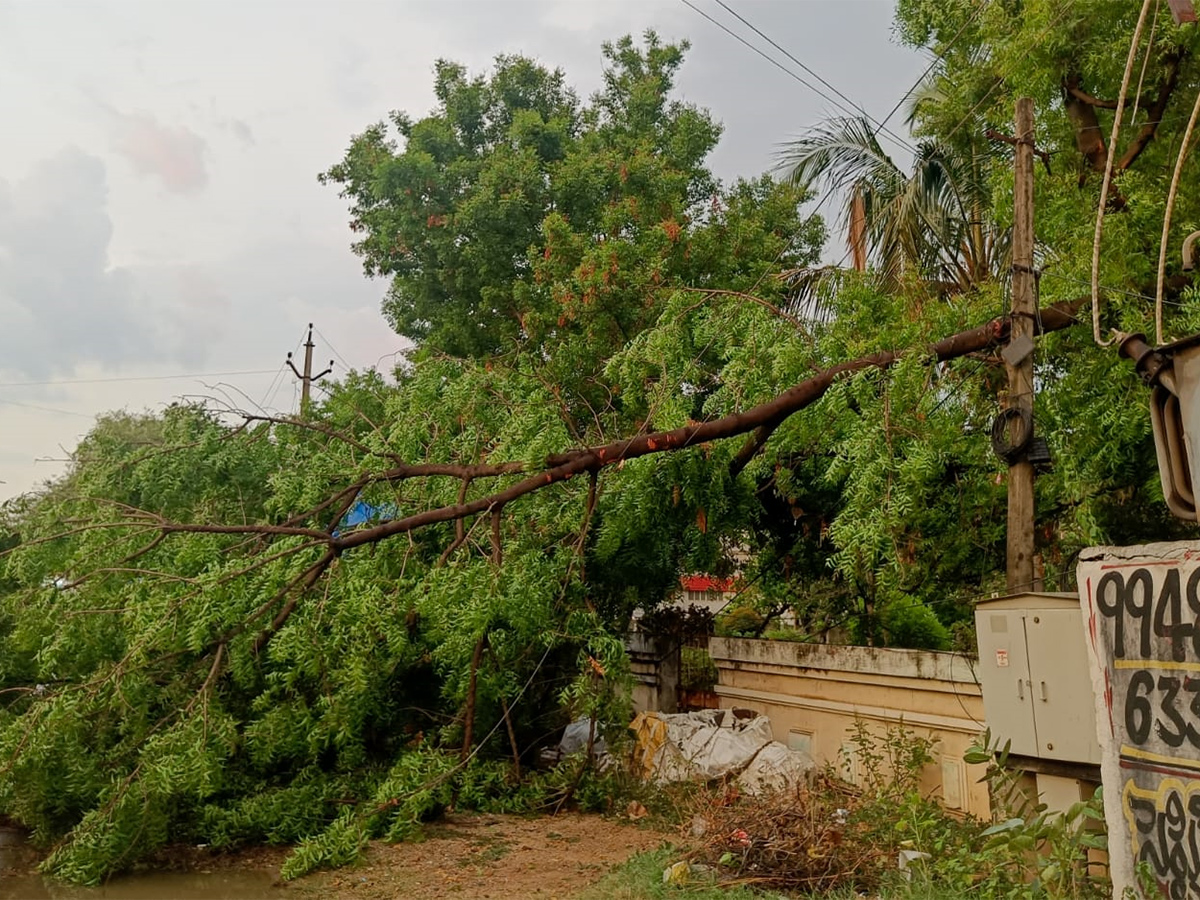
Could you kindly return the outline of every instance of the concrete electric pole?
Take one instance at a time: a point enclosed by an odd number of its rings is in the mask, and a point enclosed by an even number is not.
[[[1003,353],[1008,379],[1008,396],[1003,420],[1008,423],[1010,447],[1028,446],[1033,437],[1034,353],[1033,337],[1038,316],[1034,264],[1034,186],[1033,182],[1034,126],[1033,100],[1027,98],[1017,99],[1015,118],[1015,160],[1014,215],[1012,241],[1012,308],[1010,340]],[[1008,478],[1007,554],[1007,588],[1010,593],[1041,589],[1040,580],[1035,575],[1035,542],[1034,467],[1026,452],[1020,452],[1010,459]]]
[[[300,411],[301,418],[307,417],[311,399],[311,384],[328,374],[332,371],[334,361],[330,360],[329,366],[324,370],[314,375],[312,371],[312,358],[315,345],[313,341],[313,324],[309,322],[306,342],[304,346],[305,351],[303,373],[297,370],[293,362],[291,351],[287,355],[287,364],[301,383],[302,387]]]

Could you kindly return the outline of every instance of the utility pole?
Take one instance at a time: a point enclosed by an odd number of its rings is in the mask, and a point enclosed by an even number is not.
[[[291,351],[287,355],[287,364],[301,383],[302,387],[300,411],[301,418],[307,417],[311,400],[311,384],[320,379],[331,372],[334,360],[330,360],[329,366],[321,372],[314,375],[312,371],[312,358],[315,345],[313,341],[313,324],[309,322],[306,342],[304,346],[305,350],[303,375],[297,370],[293,362]]]
[[[1012,241],[1012,312],[1009,344],[1003,352],[1008,380],[1007,409],[1017,411],[1008,415],[1010,446],[1028,446],[1033,436],[1033,398],[1034,388],[1033,337],[1038,316],[1033,253],[1034,247],[1034,199],[1033,168],[1034,146],[1034,114],[1032,98],[1020,98],[1015,105],[1015,160],[1014,215]],[[1035,576],[1035,543],[1034,468],[1025,451],[1011,457],[1008,478],[1007,559],[1007,588],[1010,593],[1041,589],[1040,579]]]

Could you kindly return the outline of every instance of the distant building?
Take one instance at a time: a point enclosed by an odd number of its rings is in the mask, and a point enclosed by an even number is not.
[[[685,607],[693,605],[710,611],[715,614],[722,610],[737,593],[737,587],[733,578],[724,578],[703,574],[694,574],[681,576],[681,592],[674,600],[675,604]]]

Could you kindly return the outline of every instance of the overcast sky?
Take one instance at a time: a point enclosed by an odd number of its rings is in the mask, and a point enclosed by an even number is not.
[[[756,174],[770,168],[778,143],[837,110],[677,0],[600,0],[373,2],[369,0],[170,0],[0,0],[0,373],[0,501],[52,476],[99,411],[157,409],[179,396],[230,394],[240,405],[293,410],[295,387],[279,368],[311,320],[320,331],[315,359],[370,368],[402,347],[378,311],[385,285],[365,280],[350,247],[345,204],[315,176],[341,157],[352,135],[397,108],[421,115],[432,107],[432,65],[441,56],[483,72],[497,53],[524,53],[566,70],[570,82],[586,94],[600,83],[601,41],[653,27],[666,39],[688,38],[693,44],[678,85],[684,98],[710,108],[727,129],[712,162],[721,178]],[[877,118],[887,114],[928,62],[892,40],[892,3],[885,0],[725,0],[734,9]],[[692,1],[808,78],[712,0]]]

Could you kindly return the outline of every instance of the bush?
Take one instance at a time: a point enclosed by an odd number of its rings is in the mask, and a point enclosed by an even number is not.
[[[889,645],[902,648],[922,650],[949,650],[951,645],[950,632],[938,619],[934,612],[920,600],[906,595],[901,595],[884,609],[881,616],[881,623],[887,635]]]
[[[1086,822],[1102,829],[1103,817],[1100,795],[1057,816],[1018,792],[1019,775],[1006,767],[1004,751],[985,776],[1003,812],[1000,824],[953,816],[919,792],[920,773],[931,760],[932,742],[896,727],[878,735],[859,724],[850,734],[863,776],[856,787],[840,781],[829,767],[810,784],[785,792],[745,798],[733,786],[706,793],[693,806],[689,829],[703,829],[696,858],[716,868],[720,882],[742,882],[821,897],[944,898],[974,896],[986,900],[1099,900],[1110,895],[1108,881],[1089,872],[1087,851],[1107,844],[1102,831],[1080,827]],[[903,874],[897,871],[896,860],[901,848],[929,854]],[[966,754],[967,762],[992,761],[995,750],[987,746],[986,741]]]
[[[715,625],[715,634],[724,637],[752,637],[757,636],[765,621],[765,617],[751,607],[739,606],[731,609],[717,617]]]
[[[813,642],[813,636],[810,632],[793,627],[781,627],[769,629],[763,634],[764,639],[790,642],[805,643]]]
[[[681,651],[681,663],[679,687],[686,690],[701,691],[709,691],[718,683],[719,675],[717,668],[708,651],[701,648],[691,647],[684,647]]]

